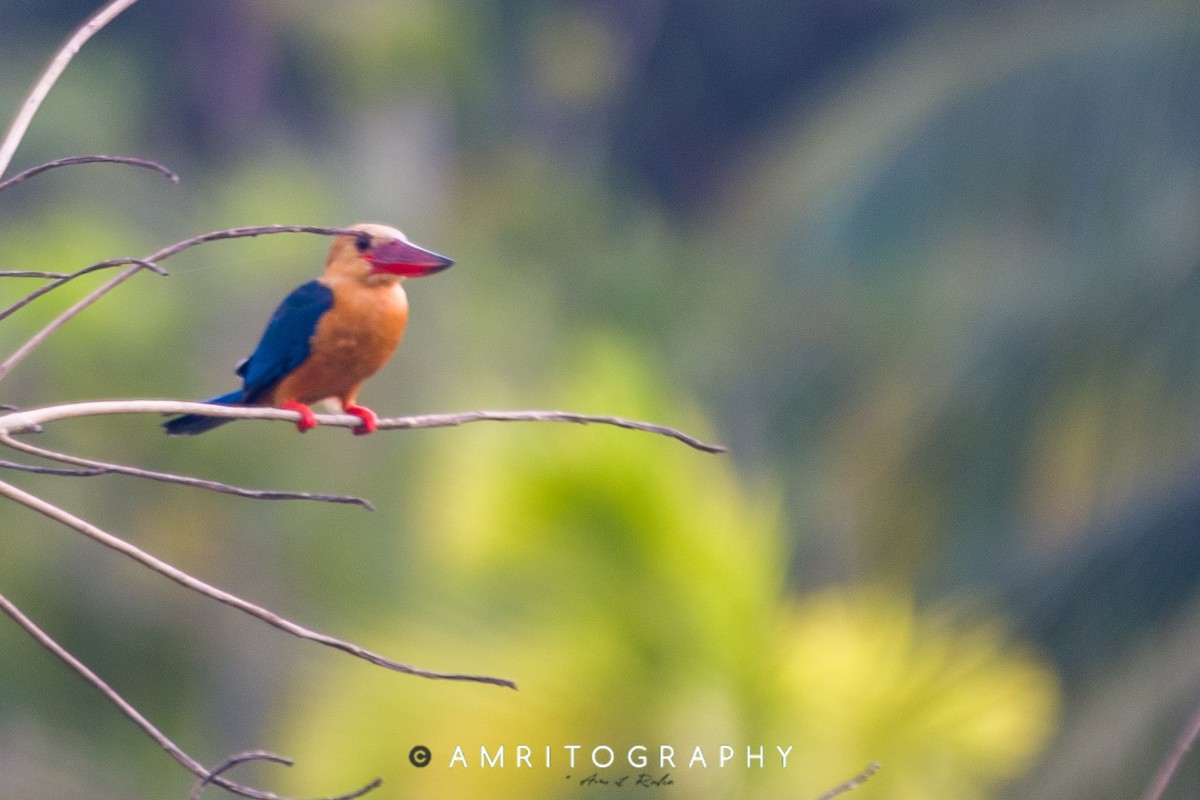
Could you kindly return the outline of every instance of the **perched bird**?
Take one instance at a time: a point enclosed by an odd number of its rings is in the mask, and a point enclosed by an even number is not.
[[[352,227],[357,233],[335,237],[323,276],[294,289],[274,312],[255,351],[236,366],[236,374],[242,378],[242,389],[201,401],[221,405],[271,406],[300,412],[299,432],[307,431],[317,424],[309,404],[336,398],[345,413],[359,417],[363,423],[354,429],[355,435],[375,432],[377,421],[374,412],[357,404],[357,394],[363,382],[387,362],[402,338],[408,318],[408,302],[401,283],[405,278],[429,275],[451,266],[452,260],[414,245],[397,229],[377,224],[359,224]],[[163,426],[170,435],[200,434],[232,420],[189,413],[167,421]]]

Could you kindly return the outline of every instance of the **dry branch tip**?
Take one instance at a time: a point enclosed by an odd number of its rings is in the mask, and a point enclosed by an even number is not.
[[[179,175],[161,163],[153,160],[135,157],[104,155],[85,155],[61,158],[32,167],[22,171],[10,178],[0,182],[0,193],[8,189],[47,171],[61,167],[95,163],[110,163],[144,168],[158,173],[174,184],[178,184],[180,180]]]
[[[858,774],[821,795],[817,800],[830,800],[859,787],[865,783],[877,773],[881,767],[880,762],[871,762],[865,769]]]
[[[42,447],[18,440],[11,434],[0,432],[0,444],[29,455],[82,468],[74,470],[58,470],[4,461],[0,461],[0,466],[27,471],[78,477],[88,477],[117,474],[186,486],[258,500],[304,500],[340,504],[356,505],[369,511],[374,510],[374,504],[362,497],[321,493],[255,489],[168,472],[163,472],[81,457]]]
[[[199,779],[189,794],[189,800],[198,800],[207,786],[215,783],[223,788],[228,788],[218,780],[224,773],[237,766],[252,761],[268,761],[290,767],[294,764],[294,760],[263,750],[252,750],[235,754],[214,769],[207,775]],[[370,792],[382,784],[382,778],[377,778],[362,787],[350,793],[326,799],[329,800],[353,800]]]

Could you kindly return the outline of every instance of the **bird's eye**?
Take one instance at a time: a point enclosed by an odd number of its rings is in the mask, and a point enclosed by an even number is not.
[[[358,235],[355,241],[355,247],[360,252],[366,252],[371,246],[372,241],[370,235],[364,233]]]

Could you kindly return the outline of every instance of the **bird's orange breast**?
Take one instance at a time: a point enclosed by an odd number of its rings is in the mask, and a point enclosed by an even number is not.
[[[320,318],[310,343],[310,353],[306,360],[274,388],[271,405],[278,406],[290,400],[308,404],[335,397],[345,404],[354,402],[359,386],[387,362],[401,340],[407,323],[408,305],[403,289],[397,282],[371,285],[356,281],[339,281],[331,285],[334,295],[334,305]]]

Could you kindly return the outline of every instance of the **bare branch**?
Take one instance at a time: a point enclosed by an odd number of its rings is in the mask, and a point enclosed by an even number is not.
[[[286,233],[310,233],[324,235],[340,235],[358,233],[352,229],[311,226],[270,225],[241,227],[211,232],[188,238],[163,248],[143,258],[115,259],[91,266],[88,270],[123,263],[135,265],[120,273],[63,312],[34,335],[0,364],[0,379],[4,378],[12,369],[47,338],[72,318],[144,268],[151,268],[167,258],[203,243],[225,239],[253,237],[262,235]],[[55,287],[51,286],[33,294],[37,297]],[[17,307],[25,305],[28,299],[19,303]]]
[[[869,780],[873,775],[877,773],[881,766],[878,762],[872,762],[861,772],[849,780],[831,789],[820,796],[817,800],[829,800],[857,788]]]
[[[73,403],[20,411],[0,416],[0,434],[16,434],[32,430],[42,423],[63,419],[112,414],[150,413],[161,414],[195,414],[234,419],[256,419],[297,421],[300,417],[296,412],[272,408],[225,406],[202,403],[162,400],[123,400]],[[727,449],[720,445],[706,443],[676,429],[652,423],[629,420],[619,417],[547,410],[492,411],[481,410],[460,413],[419,415],[378,419],[378,429],[410,429],[450,427],[481,421],[522,422],[564,422],[578,424],[602,424],[651,433],[675,439],[695,449],[710,453],[723,453]],[[320,414],[315,416],[320,425],[353,428],[362,425],[359,417],[343,414]]]
[[[0,481],[0,494],[72,529],[128,557],[191,590],[241,611],[291,635],[321,644],[350,654],[374,664],[399,672],[425,678],[476,682],[515,688],[513,681],[489,676],[434,672],[392,660],[349,642],[311,630],[280,616],[269,610],[209,584],[143,551],[132,544],[103,530],[97,526],[13,485]]]
[[[224,773],[238,765],[252,761],[269,761],[291,767],[294,762],[290,759],[264,750],[252,750],[233,755],[222,764],[217,767],[208,775],[200,779],[189,794],[189,800],[199,800],[204,790],[209,784],[216,783],[218,778]],[[354,800],[372,791],[383,783],[381,778],[377,778],[370,783],[351,793],[328,799],[326,800]]]
[[[199,762],[185,752],[100,677],[44,631],[5,596],[0,593],[0,611],[12,619],[41,646],[70,668],[118,708],[121,713],[129,719],[185,769],[206,783],[214,783],[233,793],[256,800],[288,800],[280,795],[255,789],[229,780],[216,773],[211,773]],[[378,779],[367,787],[344,797],[349,798],[358,797],[379,785]]]
[[[132,5],[137,0],[114,0],[108,3],[76,30],[67,40],[51,60],[43,72],[35,82],[0,145],[0,176],[6,172],[17,149],[40,106],[66,67],[87,41],[113,19]]]
[[[85,468],[81,470],[53,470],[8,462],[0,462],[0,466],[8,466],[12,468],[54,474],[87,477],[110,474],[120,474],[200,488],[222,493],[255,499],[272,500],[303,500],[356,505],[373,511],[373,505],[365,499],[351,496],[316,493],[250,489],[178,474],[161,472],[80,457],[43,448],[18,440],[0,431],[0,443],[25,453],[43,458]]]
[[[1143,796],[1143,800],[1159,800],[1162,796],[1186,754],[1200,736],[1200,708],[1196,708],[1184,729],[1156,775],[1154,781]]]
[[[179,176],[167,167],[156,161],[134,157],[102,155],[69,156],[29,168],[4,181],[0,181],[0,192],[50,170],[61,167],[74,165],[96,163],[113,163],[139,167],[158,172],[173,183],[179,183]]]

